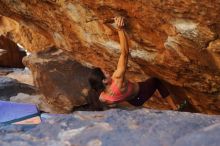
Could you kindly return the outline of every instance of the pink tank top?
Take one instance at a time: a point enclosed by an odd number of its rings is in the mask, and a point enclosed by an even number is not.
[[[133,84],[131,82],[127,81],[126,88],[126,92],[125,90],[123,94],[117,86],[114,80],[112,80],[111,83],[110,87],[109,87],[110,89],[113,94],[111,95],[108,93],[103,92],[101,93],[99,98],[101,98],[111,102],[117,102],[122,101],[131,95],[133,90]]]

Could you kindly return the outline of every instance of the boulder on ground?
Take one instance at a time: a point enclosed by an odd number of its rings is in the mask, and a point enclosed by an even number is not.
[[[76,108],[87,105],[90,106],[86,108],[90,109],[91,108],[95,110],[102,108],[102,104],[99,102],[98,97],[100,97],[90,90],[89,81],[88,83],[89,74],[91,73],[91,69],[73,60],[64,52],[55,48],[51,48],[46,51],[41,52],[37,53],[33,53],[30,55],[24,58],[23,63],[31,69],[35,85],[40,91],[44,96],[44,102],[48,103],[52,108],[54,113],[65,113],[72,112]]]
[[[35,94],[37,93],[37,89],[33,86],[27,84],[21,83],[14,79],[7,77],[0,76],[0,100],[10,100],[10,97],[17,95],[19,93],[25,93],[31,95]]]

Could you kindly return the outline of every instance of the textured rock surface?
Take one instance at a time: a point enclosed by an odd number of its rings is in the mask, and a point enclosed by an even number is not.
[[[0,76],[4,76],[8,75],[8,74],[13,72],[13,68],[8,68],[0,67]]]
[[[199,1],[183,0],[176,1],[170,0],[163,1],[155,0],[139,0],[135,1],[129,0],[124,1],[110,0],[80,0],[58,0],[30,1],[22,0],[18,1],[8,0],[0,0],[0,14],[11,18],[17,21],[21,26],[31,30],[32,33],[23,33],[24,38],[29,38],[30,42],[24,39],[16,39],[16,35],[11,36],[15,36],[14,40],[18,40],[24,46],[29,46],[29,50],[33,50],[30,41],[32,40],[41,46],[36,48],[46,48],[52,44],[59,48],[65,50],[76,60],[85,64],[89,63],[95,66],[98,66],[108,72],[112,72],[116,65],[119,53],[118,46],[119,46],[116,33],[107,25],[102,24],[100,20],[113,17],[116,15],[122,15],[126,17],[128,22],[127,30],[130,38],[131,57],[129,62],[128,77],[132,80],[143,80],[148,75],[155,76],[173,85],[181,88],[181,95],[191,103],[200,112],[212,114],[220,114],[220,98],[219,93],[220,89],[219,54],[219,34],[220,36],[218,16],[220,12],[220,2],[217,0],[212,1],[208,0]],[[36,34],[41,37],[36,37],[33,35],[26,37],[27,34]],[[173,88],[173,94],[177,95],[176,88]],[[11,35],[16,32],[10,31]],[[48,44],[42,46],[45,42]]]
[[[31,95],[30,93],[28,94],[24,92],[22,93],[22,91],[20,91],[21,93],[19,93],[15,96],[11,96],[10,99],[11,102],[22,103],[26,103],[35,104],[37,107],[39,111],[43,111],[48,113],[52,113],[54,112],[53,108],[51,108],[49,104],[46,103],[48,102],[44,102],[44,96],[38,93],[39,94],[34,94],[33,96],[33,92]],[[2,101],[1,97],[0,98]]]
[[[220,142],[219,136],[220,132],[220,116],[210,116],[199,114],[182,113],[167,111],[157,111],[144,109],[134,110],[122,110],[115,109],[102,112],[83,112],[79,111],[69,115],[62,115],[50,118],[40,125],[32,127],[24,126],[0,126],[0,134],[1,138],[0,145],[5,146],[9,146],[13,145],[20,146],[53,146],[64,145],[71,146],[69,145],[80,146],[110,146],[114,145],[119,146],[132,146],[136,145],[141,146],[195,146],[218,146]]]
[[[39,31],[34,31],[36,30],[29,28],[32,26],[30,25],[26,26],[21,23],[20,24],[14,20],[0,15],[0,35],[3,35],[12,40],[15,42],[19,43],[21,45],[26,49],[27,49],[32,52],[34,52],[42,50],[53,45],[53,40],[51,40],[46,36],[42,35]]]
[[[32,71],[33,76],[35,84],[44,96],[44,101],[49,104],[53,113],[64,113],[69,112],[76,108],[83,106],[83,109],[90,109],[90,110],[107,108],[98,101],[99,95],[98,95],[90,89],[88,81],[89,75],[91,71],[90,67],[87,63],[87,66],[83,66],[75,61],[71,60],[69,56],[61,50],[59,50],[52,48],[46,51],[37,53],[33,53],[27,57],[25,57],[23,61],[25,65],[29,67]],[[170,109],[170,107],[162,97],[161,99],[158,93],[144,104],[144,107],[150,108],[163,109]],[[117,106],[121,107],[131,107],[131,105],[125,102]],[[184,109],[184,111],[189,111],[193,112],[194,110],[189,106]],[[182,100],[178,98],[177,100],[180,104]],[[11,77],[12,73],[8,75],[6,75]],[[15,75],[19,75],[17,72]]]
[[[0,36],[0,66],[3,67],[21,67],[21,68],[25,66],[22,63],[22,58],[27,55],[26,54],[24,50],[23,52],[17,45],[17,44],[7,38],[3,36]]]
[[[6,75],[6,77],[8,77],[14,79],[15,79],[21,83],[23,83],[34,86],[33,81],[33,79],[31,71],[27,68],[23,69],[12,69],[11,72]],[[0,69],[0,73],[2,70],[3,69]],[[7,69],[8,68],[4,69],[7,70]],[[8,69],[10,70],[9,67]]]
[[[88,104],[95,109],[98,109],[102,107],[98,99],[98,95],[92,93],[89,86],[88,79],[91,69],[80,64],[73,60],[61,50],[59,50],[52,48],[46,51],[38,53],[33,53],[25,58],[23,61],[25,65],[29,67],[32,71],[33,76],[35,84],[37,87],[45,97],[44,101],[50,105],[54,113],[65,113],[73,111],[74,108]]]
[[[0,100],[10,100],[10,97],[13,96],[14,96],[21,92],[22,93],[32,94],[36,94],[36,88],[30,85],[18,82],[17,80],[11,78],[0,76]]]
[[[44,102],[44,96],[40,94],[36,87],[34,87],[33,82],[32,74],[31,73],[27,68],[23,69],[13,68],[0,68],[0,100],[3,100],[22,103],[29,103],[37,105],[38,109],[41,111],[49,112],[50,113],[54,113],[53,108],[49,108],[51,107],[46,103],[48,102]]]

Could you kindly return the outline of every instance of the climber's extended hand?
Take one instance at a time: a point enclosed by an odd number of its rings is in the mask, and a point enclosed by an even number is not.
[[[118,30],[119,28],[119,30],[124,28],[125,24],[125,20],[124,17],[115,17],[114,20],[117,27]]]

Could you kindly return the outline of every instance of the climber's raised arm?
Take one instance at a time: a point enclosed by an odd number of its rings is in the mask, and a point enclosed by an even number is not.
[[[128,38],[127,38],[125,30],[123,29],[124,25],[124,18],[120,17],[116,17],[115,20],[116,26],[117,24],[119,38],[120,42],[120,49],[121,53],[118,61],[117,67],[115,71],[112,76],[112,78],[116,79],[120,82],[121,82],[121,86],[122,84],[123,83],[126,70],[128,61],[129,51]],[[119,84],[120,87],[120,83]]]

